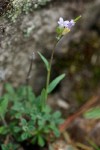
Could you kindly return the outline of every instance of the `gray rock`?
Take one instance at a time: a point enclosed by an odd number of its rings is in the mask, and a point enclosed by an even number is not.
[[[60,55],[64,56],[68,50],[70,41],[77,40],[79,41],[81,36],[83,35],[84,26],[89,29],[92,24],[97,22],[93,20],[89,22],[90,16],[93,16],[93,19],[98,18],[98,13],[100,13],[99,9],[98,10],[95,8],[99,8],[100,4],[98,0],[97,0],[93,2],[90,2],[92,9],[91,8],[87,6],[87,2],[85,1],[82,3],[78,1],[64,1],[60,2],[58,1],[51,5],[42,9],[36,10],[29,14],[25,15],[21,15],[15,23],[12,23],[2,17],[0,20],[0,41],[1,39],[0,48],[0,67],[5,67],[8,71],[9,78],[9,82],[14,83],[12,84],[16,86],[25,82],[26,76],[28,69],[29,65],[29,61],[28,59],[30,55],[32,55],[33,52],[37,53],[37,51],[44,53],[47,58],[50,58],[51,51],[53,48],[56,40],[55,39],[56,34],[55,33],[55,29],[57,25],[57,21],[60,16],[62,16],[67,19],[70,19],[76,17],[76,16],[81,14],[83,15],[82,19],[78,22],[76,26],[73,30],[69,35],[70,36],[65,36],[62,41],[58,45],[56,48],[55,52],[55,56],[60,54]],[[45,71],[41,60],[40,62],[38,57],[37,57],[33,67],[32,76],[33,74],[32,80],[30,80],[31,84],[35,84],[32,86],[39,91],[44,85],[45,79],[45,75],[40,72],[45,72]],[[88,12],[92,12],[89,14],[88,18],[84,17]],[[39,62],[39,66],[35,67],[37,63],[38,60]],[[92,11],[94,7],[96,11],[96,12]],[[39,77],[38,78],[37,80],[37,73]],[[33,81],[38,81],[36,85],[36,82]],[[83,28],[82,30],[80,29]]]

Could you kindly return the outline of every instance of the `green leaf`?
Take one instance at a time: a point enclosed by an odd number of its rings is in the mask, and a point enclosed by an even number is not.
[[[31,86],[22,86],[18,88],[17,91],[18,100],[22,100],[27,98],[29,101],[33,103],[35,99],[35,94],[34,94]],[[27,96],[27,97],[26,98],[26,96]]]
[[[20,114],[25,111],[26,113],[26,111],[22,103],[20,102],[15,102],[11,109],[17,112],[20,112]]]
[[[2,150],[18,150],[19,148],[19,146],[17,144],[13,143],[8,142],[10,143],[6,144],[2,144],[0,145]]]
[[[22,117],[22,113],[21,112],[18,112],[15,114],[15,118],[18,119]]]
[[[22,118],[21,120],[21,124],[24,126],[28,125],[27,124],[27,123],[26,119]]]
[[[61,112],[60,111],[56,111],[53,115],[54,119],[56,119],[60,117],[61,117]]]
[[[2,150],[9,150],[9,146],[4,144],[1,145]]]
[[[4,116],[7,111],[8,102],[8,98],[5,96],[4,96],[0,103],[0,115]]]
[[[1,135],[5,135],[9,134],[9,129],[5,126],[0,126],[0,137]]]
[[[38,137],[38,143],[42,148],[45,144],[45,142],[42,136],[40,134]]]
[[[54,122],[58,125],[59,125],[63,123],[64,121],[64,119],[60,119],[62,118],[58,119]]]
[[[29,134],[30,133],[24,132],[21,136],[21,140],[23,141],[29,138],[30,137],[32,136]]]
[[[31,140],[32,145],[33,144],[36,144],[37,140],[37,136],[34,136]]]
[[[0,134],[3,134],[5,130],[5,128],[6,127],[2,126],[0,128]]]
[[[52,92],[54,89],[65,76],[65,74],[63,74],[61,75],[56,78],[49,84],[48,89],[48,93]]]
[[[2,150],[8,150],[8,149],[3,143],[1,146]]]
[[[21,128],[17,126],[15,126],[14,129],[13,129],[15,133],[17,133],[21,131]]]
[[[11,85],[7,83],[6,85],[5,83],[5,89],[7,93],[4,95],[8,95],[7,96],[10,101],[16,101],[18,98],[16,93],[12,85]]]
[[[47,72],[50,68],[49,62],[47,60],[39,51],[38,53],[45,65],[47,70]]]
[[[35,94],[34,94],[31,86],[26,87],[28,88],[28,98],[30,102],[34,102],[36,98]]]
[[[16,94],[15,93],[15,92],[13,88],[10,84],[5,84],[5,88],[8,93],[12,95]]]
[[[50,114],[51,113],[51,109],[50,106],[46,105],[45,104],[45,108],[43,112],[46,114]]]
[[[45,103],[46,95],[46,91],[47,90],[43,89],[40,96],[40,104],[42,108],[44,108],[46,104]]]
[[[57,27],[56,29],[56,33],[60,35],[61,35],[64,29],[64,28]]]
[[[60,133],[58,127],[54,124],[52,124],[49,126],[50,130],[51,128],[53,132],[56,137],[59,137],[60,135]]]
[[[45,128],[43,129],[44,135],[46,133],[47,134],[51,133],[51,128],[50,130],[49,125],[45,125]]]
[[[85,118],[94,119],[100,119],[100,107],[95,107],[97,108],[93,108],[88,111],[84,114]]]

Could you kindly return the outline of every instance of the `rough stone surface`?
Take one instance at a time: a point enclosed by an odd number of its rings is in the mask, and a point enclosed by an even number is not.
[[[55,33],[55,29],[57,25],[57,21],[60,16],[62,16],[69,19],[74,18],[79,15],[81,14],[83,16],[81,20],[77,23],[76,27],[73,30],[69,35],[69,37],[65,36],[63,40],[58,45],[56,48],[55,52],[55,56],[61,57],[65,56],[68,52],[69,47],[71,47],[70,43],[71,41],[75,41],[79,43],[81,38],[80,37],[86,38],[87,32],[89,33],[93,30],[98,26],[98,21],[100,24],[100,20],[99,16],[100,12],[99,5],[100,7],[100,0],[96,0],[91,2],[87,1],[60,1],[62,2],[56,1],[48,6],[38,10],[36,10],[29,14],[20,16],[15,23],[11,23],[11,22],[3,18],[0,19],[0,67],[1,67],[5,70],[7,70],[7,73],[6,80],[10,82],[15,86],[24,83],[26,78],[26,74],[28,70],[29,64],[29,57],[33,52],[37,53],[37,51],[43,52],[47,58],[50,58],[51,50],[52,50],[56,40],[55,39],[56,34]],[[43,86],[44,86],[45,78],[46,73],[42,63],[37,54],[36,55],[36,61],[34,61],[34,65],[33,66],[31,83],[35,91],[40,91]],[[63,72],[62,68],[61,70],[56,73],[60,73]],[[96,9],[96,12],[95,12],[91,10]],[[72,85],[70,85],[70,90],[72,87]],[[55,73],[53,76],[57,75]],[[88,13],[88,18],[87,16]]]

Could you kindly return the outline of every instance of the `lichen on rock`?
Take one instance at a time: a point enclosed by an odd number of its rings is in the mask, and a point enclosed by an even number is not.
[[[8,18],[10,18],[14,23],[20,14],[21,15],[23,12],[27,14],[28,13],[34,10],[35,9],[36,9],[40,6],[44,6],[45,5],[52,0],[5,0],[8,2],[8,6],[4,15]],[[9,8],[10,5],[10,10]]]

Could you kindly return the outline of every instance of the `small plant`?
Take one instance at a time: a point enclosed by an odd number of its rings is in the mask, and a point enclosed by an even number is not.
[[[14,89],[10,84],[6,83],[5,86],[5,90],[6,90],[5,94],[1,97],[0,98],[0,135],[2,146],[2,150],[8,150],[13,149],[17,150],[19,145],[17,144],[20,143],[25,142],[31,144],[36,144],[36,143],[40,146],[44,146],[45,142],[49,142],[55,137],[59,137],[60,135],[59,126],[63,121],[61,114],[59,111],[53,112],[51,108],[47,104],[47,100],[48,96],[65,76],[65,74],[63,74],[57,77],[52,81],[50,83],[51,68],[54,54],[55,46],[53,50],[51,55],[50,62],[39,52],[38,53],[40,57],[44,63],[45,67],[46,67],[47,73],[46,87],[41,91],[40,95],[36,97],[31,87],[28,85],[29,81],[30,74],[32,67],[32,58],[26,80],[26,85],[24,85],[17,88],[19,89]],[[61,38],[71,30],[72,26],[74,26],[76,22],[80,17],[80,16],[74,20],[68,21],[64,21],[61,17],[58,22],[59,26],[57,28],[57,44]]]
[[[31,87],[29,86],[22,86],[20,87],[16,90],[14,90],[10,84],[6,84],[5,87],[6,93],[5,95],[1,97],[0,102],[1,102],[0,107],[0,115],[2,123],[2,124],[0,127],[0,135],[2,135],[2,139],[4,139],[6,135],[10,135],[18,142],[19,142],[30,139],[31,144],[32,143],[34,143],[37,141],[40,146],[44,146],[46,139],[48,139],[50,133],[54,133],[54,134],[57,138],[60,134],[58,128],[57,128],[60,123],[62,123],[61,115],[58,111],[53,113],[51,109],[48,105],[44,104],[44,94],[43,96],[44,90],[42,91],[40,96],[36,97],[33,92]],[[11,105],[9,110],[8,104],[8,100],[9,101],[9,105]],[[26,94],[26,90],[28,90],[28,97]],[[11,118],[5,118],[9,116]]]

